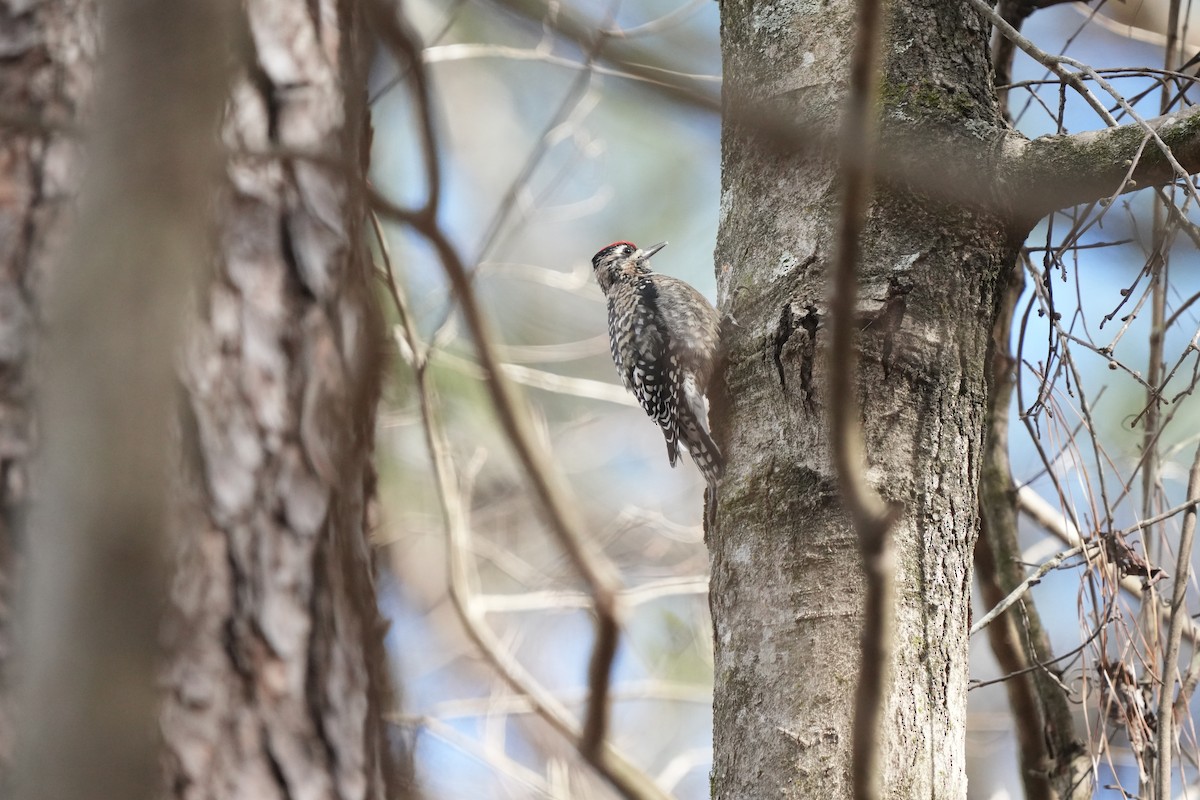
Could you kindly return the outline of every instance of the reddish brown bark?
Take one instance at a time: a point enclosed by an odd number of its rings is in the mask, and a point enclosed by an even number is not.
[[[231,152],[221,210],[219,258],[185,357],[187,459],[189,463],[169,638],[173,652],[163,721],[169,788],[176,798],[393,798],[406,796],[389,744],[383,716],[391,707],[382,641],[384,626],[376,607],[369,533],[375,482],[371,459],[382,333],[372,294],[361,191],[368,138],[363,92],[364,39],[351,1],[254,0],[246,4],[251,44],[234,85],[224,135]]]

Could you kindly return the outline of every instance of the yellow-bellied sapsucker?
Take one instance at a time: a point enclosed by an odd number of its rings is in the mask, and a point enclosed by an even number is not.
[[[705,396],[717,353],[720,324],[717,312],[697,290],[679,279],[651,272],[649,258],[666,246],[665,242],[643,250],[623,240],[604,247],[593,258],[594,273],[607,298],[611,355],[622,380],[648,414],[663,430],[671,466],[676,466],[681,439],[708,483],[713,484],[723,471],[724,461],[708,430]]]

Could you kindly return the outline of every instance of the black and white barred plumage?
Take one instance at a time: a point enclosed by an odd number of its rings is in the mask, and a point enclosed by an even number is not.
[[[715,310],[702,295],[684,281],[651,272],[648,259],[667,243],[641,250],[629,242],[615,242],[600,250],[592,259],[598,283],[607,297],[611,355],[624,384],[637,398],[645,411],[663,430],[672,468],[678,460],[681,440],[710,485],[720,477],[724,465],[722,455],[708,432],[705,395],[718,347],[719,318]]]

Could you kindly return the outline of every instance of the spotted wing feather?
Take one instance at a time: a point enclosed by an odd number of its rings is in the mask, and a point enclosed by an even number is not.
[[[678,395],[677,399],[679,435],[706,480],[711,483],[722,474],[724,465],[722,454],[712,439],[707,424],[707,407],[704,399],[719,344],[720,323],[718,313],[697,290],[685,282],[670,276],[655,274],[654,280],[659,298],[660,313],[674,356],[674,361],[683,379],[677,383]]]
[[[641,276],[626,289],[610,296],[609,317],[611,354],[624,384],[635,396],[646,413],[662,428],[671,465],[675,467],[679,456],[678,402],[679,358],[672,348],[667,328],[659,312],[657,288],[650,276]]]
[[[608,298],[610,350],[624,385],[634,394],[647,414],[662,428],[671,465],[677,465],[681,440],[709,484],[722,474],[724,461],[707,428],[707,411],[703,394],[710,376],[719,334],[719,316],[698,291],[677,279],[648,272],[627,272],[615,280],[602,282]]]
[[[709,378],[719,344],[720,322],[716,311],[702,294],[685,282],[671,276],[654,274],[653,278],[659,300],[658,305],[663,324],[668,337],[676,351],[679,363],[685,372],[695,376],[697,384],[695,388],[702,392],[706,391]]]

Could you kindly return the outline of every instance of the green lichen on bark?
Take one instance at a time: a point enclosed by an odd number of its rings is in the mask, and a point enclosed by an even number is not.
[[[885,76],[881,77],[878,92],[878,105],[881,117],[905,120],[919,119],[925,124],[951,123],[960,124],[963,119],[973,119],[985,116],[985,110],[973,98],[951,86],[938,84],[931,80],[923,78],[912,81],[899,81]]]
[[[1152,185],[1160,185],[1176,178],[1177,173],[1163,148],[1168,148],[1176,162],[1186,171],[1200,168],[1200,116],[1199,112],[1178,113],[1148,121],[1083,133],[1051,135],[1028,141],[1011,134],[1003,157],[997,160],[994,182],[1001,190],[1018,223],[1026,224],[1053,210],[1116,195]],[[1154,131],[1162,144],[1150,137],[1147,127]]]

